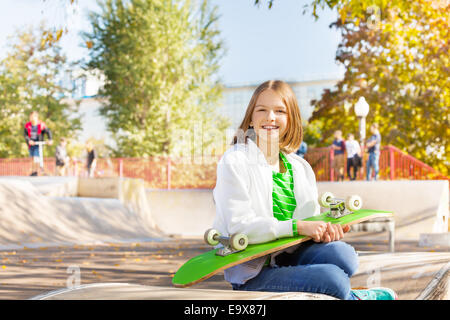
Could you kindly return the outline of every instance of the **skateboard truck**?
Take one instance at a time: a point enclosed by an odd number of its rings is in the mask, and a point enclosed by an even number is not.
[[[361,209],[362,205],[362,201],[361,197],[357,195],[353,195],[348,197],[344,200],[344,199],[335,198],[331,192],[324,192],[319,198],[319,204],[323,207],[330,208],[330,212],[329,212],[328,216],[336,219],[352,213],[357,210]]]
[[[224,246],[216,251],[216,255],[221,256],[226,256],[243,250],[247,247],[248,243],[248,237],[244,234],[238,234],[240,233],[233,234],[229,237],[225,237],[220,234],[217,230],[213,229],[208,229],[204,235],[204,239],[207,244],[214,246],[220,243]]]

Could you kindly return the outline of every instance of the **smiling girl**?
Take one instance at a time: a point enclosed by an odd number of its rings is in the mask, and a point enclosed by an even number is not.
[[[315,241],[309,241],[283,251],[249,261],[225,270],[225,280],[231,283],[234,290],[264,291],[282,292],[296,291],[327,294],[340,299],[391,299],[396,296],[390,289],[350,290],[350,277],[356,272],[358,265],[358,257],[353,247],[341,241],[348,228],[319,221],[302,221],[303,219],[319,214],[318,193],[314,172],[307,161],[295,154],[302,141],[303,134],[300,111],[295,95],[287,83],[277,80],[263,82],[255,91],[249,103],[243,120],[232,142],[233,146],[224,153],[217,166],[217,181],[213,193],[216,209],[214,228],[225,236],[235,233],[246,234],[250,244],[267,242],[281,238],[301,235],[310,236]]]

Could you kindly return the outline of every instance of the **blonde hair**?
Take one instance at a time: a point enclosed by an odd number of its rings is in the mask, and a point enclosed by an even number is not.
[[[233,138],[232,145],[238,143],[239,132],[244,132],[245,136],[245,143],[247,143],[247,138],[252,138],[250,134],[253,132],[253,129],[250,130],[250,124],[255,106],[260,94],[266,90],[272,90],[278,94],[287,108],[288,120],[285,134],[280,139],[279,146],[281,150],[288,154],[296,151],[300,147],[303,137],[302,120],[297,100],[293,91],[289,85],[285,82],[280,80],[270,80],[263,83],[256,88],[248,105],[244,118],[239,126],[238,131]]]

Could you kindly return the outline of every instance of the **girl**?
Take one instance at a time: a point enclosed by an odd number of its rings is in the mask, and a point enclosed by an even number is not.
[[[310,165],[303,159],[294,153],[299,147],[302,141],[301,117],[296,98],[291,88],[283,81],[273,80],[262,83],[255,91],[247,108],[246,113],[230,148],[224,154],[218,163],[217,172],[217,181],[213,193],[216,209],[214,228],[224,235],[243,233],[247,235],[250,243],[262,243],[285,237],[291,237],[299,234],[312,237],[313,241],[309,241],[295,247],[247,262],[225,270],[225,280],[231,283],[234,290],[266,291],[280,292],[297,291],[327,294],[340,299],[395,298],[394,294],[390,289],[350,290],[350,277],[355,273],[358,266],[358,259],[355,250],[349,245],[340,241],[349,228],[318,221],[310,222],[301,220],[319,214],[318,193],[314,173]]]

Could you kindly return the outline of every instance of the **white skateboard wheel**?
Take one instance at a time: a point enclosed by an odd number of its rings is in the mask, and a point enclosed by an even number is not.
[[[334,198],[334,195],[330,192],[325,192],[319,197],[318,202],[319,200],[319,205],[323,207],[327,208],[329,207],[331,203]]]
[[[231,247],[235,250],[243,250],[247,247],[248,243],[248,237],[244,234],[233,234],[230,239],[230,243]]]
[[[221,235],[217,230],[213,229],[209,229],[205,232],[204,237],[204,241],[208,244],[212,246],[218,245],[219,241],[217,238]]]
[[[355,211],[361,209],[362,207],[362,200],[360,196],[356,195],[352,195],[352,196],[347,197],[346,202],[346,208],[351,211]]]

